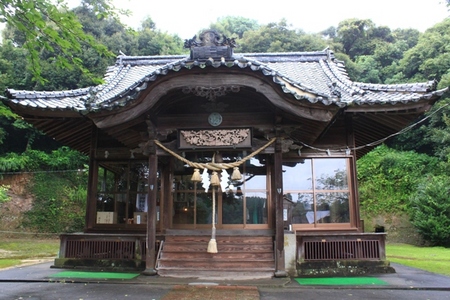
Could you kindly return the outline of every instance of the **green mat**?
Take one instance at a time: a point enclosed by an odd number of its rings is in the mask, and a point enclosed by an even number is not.
[[[91,279],[131,279],[136,277],[139,276],[139,273],[129,273],[107,272],[101,272],[79,271],[64,271],[52,275],[49,277],[56,278],[68,278]]]
[[[329,277],[325,278],[294,278],[300,285],[387,285],[386,282],[377,278],[369,277]]]

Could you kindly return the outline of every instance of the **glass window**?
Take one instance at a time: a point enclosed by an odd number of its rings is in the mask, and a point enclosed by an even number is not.
[[[223,204],[222,205],[222,220],[223,224],[244,224],[243,219],[243,196],[242,191],[239,186],[236,193],[232,192],[222,193]]]
[[[147,162],[100,162],[98,169],[97,196],[97,224],[146,224],[148,208],[147,206],[148,190],[148,180],[149,170]]]
[[[311,159],[303,159],[297,162],[287,162],[283,164],[283,188],[287,205],[288,215],[290,224],[312,224],[316,226],[323,223],[350,223],[350,195],[349,188],[348,159],[344,158],[313,158]]]
[[[208,180],[194,184],[191,180],[193,169],[187,166],[182,169],[175,171],[173,187],[172,224],[179,228],[184,227],[176,225],[193,225],[188,227],[194,227],[198,225],[212,224],[212,209],[213,189],[215,192],[215,221],[218,226],[227,225],[254,225],[268,224],[268,198],[267,183],[269,179],[267,175],[267,168],[263,156],[258,156],[243,163],[239,166],[239,170],[242,175],[242,179],[238,180],[231,180],[233,169],[226,170],[218,174],[222,184],[218,187],[206,186]],[[233,162],[238,161],[245,156],[243,153],[225,153],[222,155],[224,162]],[[207,171],[201,170],[202,177],[210,179],[211,171]],[[210,157],[204,154],[204,157],[198,158],[199,161],[209,161]]]

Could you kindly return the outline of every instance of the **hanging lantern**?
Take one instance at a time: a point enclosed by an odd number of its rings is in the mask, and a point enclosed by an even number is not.
[[[196,183],[197,182],[201,182],[202,180],[201,176],[199,171],[200,171],[197,167],[196,169],[195,167],[194,172],[191,178],[191,181]]]
[[[216,171],[213,171],[211,177],[210,185],[211,184],[213,186],[219,186],[220,184],[220,182],[218,174]]]
[[[239,167],[234,167],[233,170],[231,178],[231,180],[241,180],[242,178],[242,176],[239,170]]]

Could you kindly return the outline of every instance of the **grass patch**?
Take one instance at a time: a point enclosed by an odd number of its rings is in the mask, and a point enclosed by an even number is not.
[[[0,269],[7,268],[19,265],[21,264],[21,260],[13,259],[0,259]]]
[[[412,267],[443,275],[450,276],[450,248],[438,247],[421,247],[405,244],[386,244],[386,256],[389,261]]]
[[[0,240],[0,268],[4,268],[9,267],[20,264],[22,260],[31,259],[37,259],[42,258],[55,257],[58,253],[60,244],[59,239],[32,239],[4,239]]]

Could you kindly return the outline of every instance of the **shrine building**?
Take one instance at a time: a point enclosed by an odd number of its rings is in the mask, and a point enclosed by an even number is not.
[[[344,65],[329,49],[313,52],[273,53],[234,53],[235,42],[213,31],[207,31],[184,43],[191,52],[187,55],[133,56],[121,55],[106,72],[103,84],[81,89],[61,91],[27,91],[8,89],[4,103],[36,128],[62,144],[89,156],[89,177],[85,229],[82,233],[62,234],[60,252],[53,266],[61,268],[89,268],[138,270],[147,275],[189,277],[252,274],[256,277],[311,276],[342,273],[393,272],[385,255],[385,233],[365,232],[360,218],[356,161],[382,140],[402,130],[431,108],[447,89],[437,90],[435,81],[392,85],[354,82],[349,78]]]

